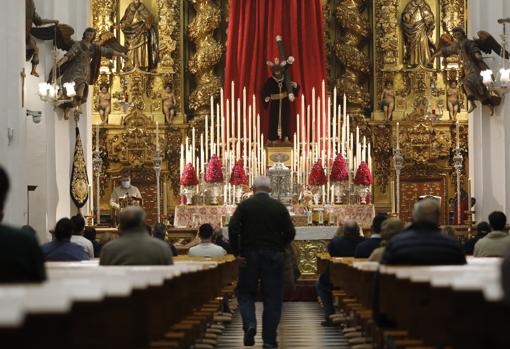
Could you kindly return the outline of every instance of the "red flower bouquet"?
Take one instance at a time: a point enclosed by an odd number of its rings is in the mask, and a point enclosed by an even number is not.
[[[212,155],[212,156],[208,163],[206,172],[205,181],[208,183],[222,183],[223,181],[222,164],[221,162],[216,155]]]
[[[356,172],[355,178],[354,179],[354,183],[357,185],[363,185],[367,186],[372,184],[373,183],[373,179],[369,168],[367,163],[363,161],[362,161],[359,166]]]
[[[241,185],[248,184],[248,179],[245,172],[243,165],[243,161],[239,160],[235,164],[232,169],[232,171],[230,177],[230,184],[235,185]]]
[[[346,166],[346,162],[342,155],[340,153],[335,159],[333,163],[330,176],[330,180],[333,182],[340,182],[347,181],[349,177],[348,172]]]
[[[327,183],[327,178],[323,167],[322,166],[321,160],[318,160],[313,166],[309,175],[308,180],[309,185],[320,186],[318,185],[323,185]]]
[[[187,163],[181,175],[180,182],[180,184],[184,186],[193,186],[198,184],[198,180],[197,177],[196,172],[192,164],[193,163]]]

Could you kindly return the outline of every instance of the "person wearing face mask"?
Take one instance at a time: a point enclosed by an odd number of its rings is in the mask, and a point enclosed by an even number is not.
[[[141,193],[137,187],[131,185],[131,180],[129,171],[122,174],[120,185],[115,188],[112,192],[110,200],[110,206],[116,210],[120,209],[119,199],[129,197],[136,198],[140,200],[142,199]]]

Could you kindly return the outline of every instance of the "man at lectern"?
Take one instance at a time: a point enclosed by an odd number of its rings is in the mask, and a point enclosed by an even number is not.
[[[121,182],[120,186],[115,187],[111,195],[110,202],[110,206],[116,210],[120,209],[127,206],[141,206],[142,201],[142,197],[139,189],[131,184],[131,180],[130,173],[126,171],[122,173]]]

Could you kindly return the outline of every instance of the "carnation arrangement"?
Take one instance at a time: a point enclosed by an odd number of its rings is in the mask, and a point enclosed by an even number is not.
[[[180,184],[184,186],[193,186],[198,184],[198,181],[195,169],[192,163],[187,163],[181,175],[180,182]]]
[[[367,163],[363,161],[362,161],[359,166],[356,172],[355,178],[354,179],[354,183],[357,185],[365,185],[367,186],[372,184],[373,183],[373,179],[369,168]]]
[[[230,184],[235,185],[241,185],[248,184],[248,178],[247,178],[243,164],[243,161],[239,160],[234,164],[230,177]]]
[[[332,166],[331,170],[330,179],[333,182],[340,182],[347,181],[349,178],[347,168],[346,161],[340,153],[335,159]]]
[[[222,183],[223,181],[222,164],[221,162],[216,155],[212,155],[211,158],[208,163],[206,171],[205,180],[208,183]]]
[[[313,166],[309,175],[308,180],[309,185],[320,186],[320,185],[324,185],[327,183],[327,179],[321,160],[318,160]]]

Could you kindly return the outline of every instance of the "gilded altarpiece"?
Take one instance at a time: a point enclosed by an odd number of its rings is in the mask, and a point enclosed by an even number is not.
[[[99,146],[103,166],[100,179],[102,212],[110,213],[109,198],[123,170],[131,169],[132,183],[140,189],[148,215],[148,222],[156,222],[156,177],[153,162],[156,149],[156,123],[159,130],[159,148],[163,159],[161,169],[161,214],[178,204],[180,144],[190,132],[191,126],[203,129],[204,114],[209,110],[209,96],[217,96],[222,85],[222,63],[224,59],[228,2],[223,0],[90,0],[92,12],[92,26],[98,30],[98,34],[108,32],[117,37],[122,45],[130,49],[128,60],[116,59],[102,61],[99,79],[93,90],[93,116],[94,132],[100,131],[99,144],[94,144],[94,151]],[[171,92],[174,105],[165,107],[165,99]],[[109,115],[104,116],[104,105],[106,99],[110,104]]]
[[[427,3],[433,18],[428,18],[433,28],[429,33],[430,42],[437,47],[441,35],[457,26],[466,27],[466,0],[324,0],[324,22],[327,57],[328,87],[336,86],[339,93],[348,95],[348,112],[353,118],[351,132],[359,125],[361,134],[372,140],[374,177],[373,198],[378,210],[390,210],[390,183],[395,180],[392,160],[396,137],[396,121],[400,122],[402,153],[405,160],[401,183],[402,197],[411,200],[417,195],[436,193],[436,189],[410,190],[406,183],[431,183],[422,188],[434,188],[439,182],[445,198],[454,197],[455,177],[452,162],[452,149],[455,145],[455,122],[449,118],[447,107],[448,81],[460,81],[460,69],[455,57],[414,66],[410,62],[403,24],[404,13],[411,2]],[[123,169],[130,168],[134,173],[133,183],[143,187],[142,182],[147,186],[144,197],[147,208],[156,206],[153,163],[156,122],[159,123],[160,145],[163,156],[162,171],[162,187],[166,185],[166,200],[169,210],[178,203],[179,177],[178,169],[180,144],[190,132],[192,126],[196,127],[199,135],[204,126],[204,115],[208,112],[210,95],[217,98],[222,82],[229,11],[229,0],[140,0],[151,14],[157,34],[157,65],[151,69],[127,65],[121,59],[103,60],[100,77],[94,89],[93,124],[99,123],[100,86],[106,84],[111,98],[111,112],[106,123],[100,126],[100,148],[103,160],[103,168],[101,180],[102,210],[109,211],[108,200],[111,191]],[[127,9],[136,0],[90,0],[94,27],[101,33],[110,32],[126,44],[125,32],[120,25]],[[167,84],[171,84],[176,103],[175,114],[169,124],[164,116],[163,99]],[[387,120],[381,105],[386,82],[391,82],[394,109],[391,120]],[[462,97],[457,118],[461,124],[461,148],[467,150],[466,103]],[[420,139],[430,138],[430,149],[426,151],[420,148]],[[464,150],[465,168],[467,168],[467,154]],[[144,143],[148,146],[141,152],[140,147]],[[444,217],[448,216],[445,203]]]
[[[389,209],[391,205],[390,185],[396,180],[393,164],[393,155],[396,148],[396,122],[400,125],[400,146],[404,162],[400,180],[401,203],[400,210],[402,219],[408,219],[412,205],[422,195],[436,195],[442,197],[442,223],[448,223],[448,199],[455,196],[456,180],[453,164],[453,150],[456,146],[456,121],[460,122],[460,147],[464,155],[463,188],[468,184],[464,174],[468,172],[466,99],[461,93],[458,102],[460,111],[452,118],[448,109],[448,94],[455,81],[460,87],[461,73],[459,63],[455,57],[444,60],[427,60],[438,47],[441,36],[456,27],[466,28],[467,0],[374,0],[372,13],[373,43],[373,108],[371,120],[368,122],[374,147],[374,202],[379,209]],[[388,100],[392,103],[392,116],[384,112],[388,110]],[[422,45],[412,46],[421,39]],[[419,38],[418,29],[424,31]],[[424,28],[421,23],[428,23]]]

